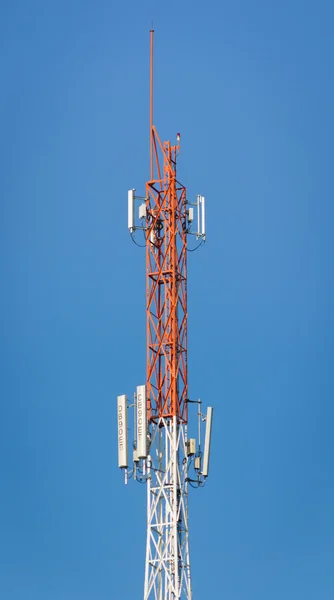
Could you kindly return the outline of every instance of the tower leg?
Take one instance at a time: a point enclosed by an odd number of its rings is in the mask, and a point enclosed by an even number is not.
[[[170,419],[161,418],[157,424],[152,424],[152,440],[147,471],[147,538],[144,595],[144,600],[192,600],[189,552],[188,527],[188,485],[187,481],[188,459],[186,452],[186,426],[177,422],[177,416]]]

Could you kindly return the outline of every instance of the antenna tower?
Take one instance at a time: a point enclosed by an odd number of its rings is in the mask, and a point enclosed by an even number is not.
[[[146,196],[137,196],[135,188],[128,192],[128,227],[133,241],[136,232],[143,236],[143,244],[146,249],[146,293],[147,361],[146,384],[137,387],[133,403],[129,405],[126,394],[117,397],[118,437],[118,466],[123,469],[126,484],[130,478],[147,484],[147,534],[144,589],[144,600],[192,600],[188,518],[188,488],[203,486],[208,475],[213,408],[208,406],[206,416],[201,413],[201,401],[188,399],[187,329],[187,247],[189,234],[195,236],[197,247],[205,241],[205,198],[199,195],[194,203],[188,201],[185,187],[178,181],[176,169],[180,146],[180,133],[176,137],[176,144],[172,145],[169,141],[162,143],[153,122],[153,57],[154,31],[150,30],[150,178],[146,185]],[[128,452],[128,409],[134,407],[134,440],[130,468]],[[188,438],[188,417],[191,407],[195,407],[198,424],[198,438]],[[205,420],[206,426],[204,446],[201,445],[201,427]],[[192,231],[196,222],[197,231]]]

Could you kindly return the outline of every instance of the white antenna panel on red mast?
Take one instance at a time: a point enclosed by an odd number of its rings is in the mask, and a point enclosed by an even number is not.
[[[205,197],[203,196],[201,196],[201,234],[203,238],[204,241],[205,239],[205,232],[206,228],[205,223]]]
[[[128,191],[128,229],[129,229],[131,233],[135,228],[134,223],[134,211],[135,193],[135,189],[132,189]]]

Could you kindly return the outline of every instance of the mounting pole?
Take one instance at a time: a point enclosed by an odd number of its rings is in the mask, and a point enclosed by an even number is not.
[[[153,167],[153,85],[154,53],[154,31],[152,28],[150,31],[150,137],[149,135],[150,143],[150,178],[152,181],[154,176]]]

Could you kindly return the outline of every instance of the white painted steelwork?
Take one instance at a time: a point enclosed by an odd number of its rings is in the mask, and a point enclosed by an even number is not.
[[[177,416],[170,419],[160,418],[157,423],[151,424],[152,441],[147,460],[147,534],[144,600],[192,600],[188,530],[188,470],[190,459],[187,455],[187,425],[177,423]]]

